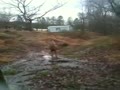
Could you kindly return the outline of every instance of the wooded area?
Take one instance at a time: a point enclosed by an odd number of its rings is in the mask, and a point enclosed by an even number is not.
[[[116,0],[84,0],[82,7],[83,8],[82,12],[78,13],[77,18],[76,17],[73,21],[72,17],[69,17],[66,22],[66,20],[64,20],[64,16],[61,15],[57,17],[53,16],[54,17],[45,17],[43,16],[50,12],[54,10],[63,6],[64,6],[65,3],[57,4],[49,10],[44,13],[43,14],[39,16],[37,13],[39,13],[39,9],[45,4],[43,3],[39,6],[35,8],[29,8],[32,10],[28,11],[28,7],[30,7],[31,2],[27,2],[27,0],[23,0],[21,3],[19,0],[14,0],[17,2],[13,4],[11,3],[5,2],[3,3],[7,4],[11,6],[11,5],[15,8],[19,10],[19,15],[15,15],[11,13],[5,12],[1,12],[0,15],[0,28],[7,28],[11,27],[19,30],[20,29],[24,29],[31,30],[34,28],[48,29],[46,28],[49,26],[65,25],[69,25],[73,27],[75,31],[79,31],[79,30],[84,32],[85,31],[90,31],[97,32],[101,33],[105,35],[109,34],[118,33],[120,32],[120,12],[120,1]],[[18,17],[17,18],[16,21],[10,22],[8,21],[14,16]],[[37,20],[33,23],[31,23],[35,20]],[[34,11],[34,12],[31,11],[35,10]],[[21,6],[22,4],[22,8]],[[80,6],[79,8],[81,8]]]

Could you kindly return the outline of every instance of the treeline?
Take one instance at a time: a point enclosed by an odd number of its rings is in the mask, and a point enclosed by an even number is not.
[[[32,28],[36,28],[47,29],[48,26],[58,26],[58,25],[60,26],[65,25],[69,25],[73,27],[75,31],[76,30],[79,30],[81,27],[80,19],[79,18],[75,18],[73,21],[72,17],[69,17],[67,21],[66,21],[62,15],[61,15],[56,18],[55,16],[51,17],[43,17],[38,19],[34,21],[33,20],[32,27]],[[20,16],[19,15],[15,16],[14,16],[10,14],[4,13],[5,14],[1,13],[0,14],[0,27],[1,29],[6,28],[6,29],[9,28],[14,28],[18,30],[22,29],[26,29],[26,31],[28,27],[29,29],[29,23],[26,23],[22,21]],[[15,20],[11,21],[10,19],[12,18],[15,17]]]
[[[79,7],[82,9],[80,13],[78,13],[78,18],[77,18],[74,20],[73,21],[70,17],[68,20],[68,24],[72,26],[74,26],[74,30],[79,30],[83,32],[88,31],[96,32],[101,33],[105,35],[112,34],[120,34],[120,1],[118,0],[84,0],[84,5],[81,6],[83,7]]]
[[[91,31],[98,32],[102,33],[106,35],[107,34],[120,33],[120,17],[119,15],[120,15],[119,11],[120,13],[120,1],[118,0],[86,0],[86,6],[85,4],[86,10],[85,15],[83,16],[85,24],[84,26],[87,25],[87,27],[85,27]],[[119,14],[118,16],[118,12]]]
[[[114,34],[120,34],[120,1],[118,0],[84,0],[84,4],[83,7],[79,7],[82,9],[80,13],[78,13],[77,18],[73,19],[70,17],[65,21],[63,16],[59,16],[58,18],[53,17],[51,18],[47,18],[43,19],[43,17],[40,22],[42,23],[41,26],[47,25],[45,26],[52,25],[69,25],[73,27],[73,30],[78,31],[83,31],[81,32],[89,31],[101,33],[105,35]],[[46,24],[44,23],[41,22],[46,22]]]
[[[118,0],[84,0],[84,5],[81,6],[83,7],[77,7],[81,9],[82,9],[80,13],[78,13],[77,18],[73,19],[70,17],[66,20],[65,21],[64,16],[52,17],[45,17],[37,18],[35,22],[33,20],[32,22],[32,26],[28,23],[26,22],[22,22],[25,20],[21,20],[21,16],[19,15],[17,16],[17,20],[13,22],[9,22],[10,18],[13,17],[12,15],[8,14],[0,14],[0,28],[9,27],[13,27],[19,29],[28,29],[32,27],[32,28],[40,28],[45,29],[49,26],[54,25],[69,25],[73,27],[73,30],[78,31],[83,31],[81,32],[89,31],[98,32],[104,34],[104,35],[116,33],[120,33],[120,1]]]
[[[81,26],[82,26],[79,18],[72,19],[72,17],[68,17],[68,18],[66,21],[62,15],[61,15],[56,18],[55,16],[51,17],[43,17],[37,20],[36,23],[33,23],[33,27],[36,28],[41,28],[45,29],[49,26],[56,26],[69,25],[72,27],[73,27],[74,30],[80,30]]]
[[[55,26],[60,25],[58,26],[65,25],[70,25],[75,28],[76,28],[76,24],[80,23],[76,20],[78,19],[73,20],[75,21],[73,22],[71,17],[68,18],[68,21],[65,21],[63,16],[58,16],[57,19],[54,15],[53,17],[45,17],[39,18],[36,20],[32,22],[32,28],[36,28],[47,29],[48,26]],[[24,23],[19,15],[17,15],[15,16],[10,14],[4,13],[0,13],[0,27],[1,29],[6,28],[14,28],[19,30],[20,29],[27,29],[28,26],[29,28],[29,23],[25,22]],[[11,21],[12,18],[16,19]]]

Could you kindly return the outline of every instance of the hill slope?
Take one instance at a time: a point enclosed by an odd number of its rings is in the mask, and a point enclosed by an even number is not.
[[[12,61],[15,59],[13,58],[18,58],[25,55],[25,53],[32,52],[30,51],[34,51],[38,52],[42,50],[48,45],[48,41],[52,39],[53,39],[58,43],[59,49],[59,54],[60,54],[67,57],[82,59],[95,60],[101,60],[101,58],[104,62],[104,59],[108,61],[114,61],[118,63],[119,62],[120,54],[120,49],[119,38],[116,38],[108,36],[102,36],[98,34],[94,33],[88,32],[85,34],[84,35],[79,32],[57,33],[38,32],[20,31],[3,31],[1,32],[0,33],[0,58],[1,56],[0,62],[7,62]]]

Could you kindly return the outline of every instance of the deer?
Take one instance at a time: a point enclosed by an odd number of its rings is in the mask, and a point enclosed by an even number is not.
[[[60,51],[61,48],[68,46],[68,44],[64,42],[61,41],[59,41],[55,39],[48,39],[48,40],[46,40],[46,45],[44,45],[44,51],[49,53],[48,54],[46,54],[48,56],[50,55],[51,56],[51,59],[58,59],[58,50]],[[45,55],[45,54],[44,55]]]
[[[52,59],[55,58],[57,59],[58,57],[58,52],[57,54],[58,47],[57,42],[56,44],[55,40],[50,40],[48,44],[48,49],[49,47],[50,54],[52,57]]]

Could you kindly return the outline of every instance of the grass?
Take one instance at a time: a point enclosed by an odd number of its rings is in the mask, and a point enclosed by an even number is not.
[[[17,55],[24,54],[27,52],[34,50],[38,50],[39,51],[44,48],[45,44],[47,47],[47,41],[51,40],[49,39],[54,39],[58,42],[60,42],[60,45],[65,46],[73,44],[77,44],[78,42],[78,40],[73,39],[66,37],[58,35],[54,35],[50,33],[36,32],[20,31],[0,31],[0,55],[2,55],[2,58],[0,60],[2,62],[5,60],[5,63],[8,58],[8,62],[9,61],[12,61],[10,60],[9,59],[12,59],[8,57],[6,59],[4,59],[6,56],[11,55],[13,58],[17,56]]]
[[[11,39],[15,38],[15,35],[11,35],[6,33],[1,32],[3,33],[0,33],[0,39]]]
[[[100,48],[108,48],[112,47],[112,46],[114,42],[113,38],[109,37],[101,37],[95,40],[93,40],[93,45],[92,43],[93,47]]]
[[[60,89],[65,88],[65,90],[78,90],[76,89],[80,88],[80,84],[79,84],[77,79],[76,81],[77,77],[76,79],[76,74],[71,74],[72,72],[68,70],[69,71],[59,69],[53,68],[53,70],[49,71],[42,71],[38,72],[34,78],[32,79],[35,80],[35,81],[39,79],[40,80],[45,83],[40,83],[44,86],[45,84],[45,86],[50,87],[55,87],[60,88],[62,88]]]
[[[87,40],[79,45],[75,46],[70,47],[72,46],[70,46],[65,48],[64,49],[61,53],[62,54],[66,56],[66,57],[73,58],[84,59],[82,60],[86,59],[90,60],[88,59],[93,58],[94,61],[94,59],[97,60],[101,59],[102,56],[104,61],[104,59],[109,61],[112,62],[117,63],[119,62],[120,64],[120,53],[119,49],[120,50],[119,48],[120,44],[119,46],[119,41],[118,37],[117,40],[115,37],[107,36],[100,36],[100,37],[93,39]]]
[[[17,55],[24,52],[25,49],[24,48],[21,42],[19,42],[20,35],[15,31],[13,32],[12,30],[11,32],[9,31],[10,32],[2,31],[0,33],[0,54],[1,58],[0,59],[0,63],[6,63],[10,61],[12,61],[16,58],[13,58],[17,56],[15,55]]]
[[[10,68],[4,71],[3,72],[4,75],[14,75],[18,73],[15,69]]]
[[[97,53],[96,56],[97,57],[101,55],[101,54],[103,50],[103,54],[107,55],[105,57],[112,60],[113,59],[117,59],[118,61],[119,57],[120,41],[119,37],[107,36],[102,36],[99,34],[91,32],[87,32],[83,34],[80,33],[82,32],[67,32],[55,33],[37,32],[31,31],[33,32],[25,31],[1,31],[0,34],[0,55],[4,55],[4,57],[10,55],[13,57],[19,55],[24,54],[30,51],[35,50],[39,51],[43,49],[45,45],[46,47],[47,45],[47,41],[51,40],[49,39],[53,39],[56,40],[59,44],[57,45],[61,46],[59,48],[59,53],[67,57],[74,58],[82,59],[84,57],[90,57],[94,55],[96,55],[92,53]],[[0,59],[0,61],[4,62],[4,59]],[[11,58],[8,57],[8,61],[10,61]],[[7,60],[6,58],[5,62]]]
[[[101,60],[104,61],[106,60],[112,62],[112,64],[116,63],[119,64],[120,62],[120,48],[119,50],[120,45],[120,41],[119,37],[105,36],[101,36],[97,34],[93,33],[88,33],[87,31],[86,35],[81,36],[80,33],[77,32],[73,33],[75,32],[50,33],[32,32],[24,31],[16,31],[12,32],[0,32],[1,37],[0,40],[0,63],[7,63],[14,60],[15,57],[21,55],[25,55],[30,51],[35,50],[37,51],[38,49],[38,52],[42,50],[44,46],[47,46],[47,41],[50,41],[48,40],[53,39],[60,43],[59,45],[63,44],[67,44],[67,45],[63,47],[61,45],[59,49],[59,54],[63,55],[65,57],[73,58],[77,58],[80,60],[88,60],[97,61]],[[85,80],[84,76],[85,76],[87,80],[87,77],[92,77],[92,73],[90,76],[87,72],[88,75],[87,76],[85,72],[81,72],[73,70],[72,71],[70,70],[65,71],[63,68],[63,70],[56,66],[55,67],[54,65],[53,70],[47,71],[39,71],[33,79],[35,80],[39,80],[38,79],[43,81],[45,86],[49,84],[51,86],[58,85],[59,89],[61,85],[66,90],[77,90],[81,88],[81,90],[84,89],[85,84],[77,80]],[[118,70],[112,72],[109,74],[111,77],[100,78],[103,80],[98,81],[96,84],[101,87],[112,86],[113,82],[117,82],[113,79],[119,80],[119,76],[118,71],[119,73],[119,69],[116,69]],[[18,73],[15,69],[11,68],[12,69],[8,69],[3,73],[6,75],[14,75]],[[93,79],[95,78],[91,78],[91,82]],[[81,76],[77,75],[80,73]]]
[[[45,77],[49,75],[49,72],[47,71],[43,71],[39,73],[38,76],[43,77]]]

